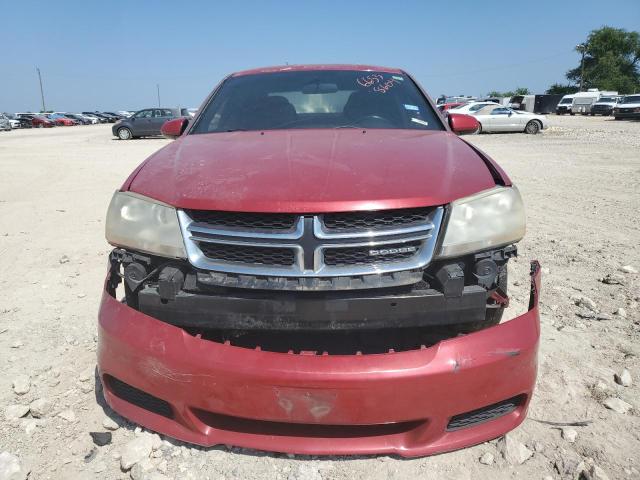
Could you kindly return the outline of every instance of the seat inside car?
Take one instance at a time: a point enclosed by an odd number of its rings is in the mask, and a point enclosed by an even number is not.
[[[240,128],[250,130],[256,130],[284,126],[293,123],[297,120],[297,114],[294,107],[284,96],[272,95],[267,95],[253,100],[244,105],[243,114],[240,118],[243,119]]]
[[[374,116],[381,117],[394,126],[398,126],[403,124],[402,116],[397,108],[397,104],[391,93],[372,93],[365,91],[354,91],[349,97],[343,109],[343,114],[348,122],[357,122],[364,118]]]

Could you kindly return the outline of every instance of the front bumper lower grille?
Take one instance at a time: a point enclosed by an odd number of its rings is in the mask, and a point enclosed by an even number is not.
[[[431,207],[367,212],[353,212],[310,215],[241,213],[186,210],[178,213],[189,261],[193,266],[204,271],[269,278],[322,278],[363,276],[422,269],[431,261],[443,215],[443,207]]]

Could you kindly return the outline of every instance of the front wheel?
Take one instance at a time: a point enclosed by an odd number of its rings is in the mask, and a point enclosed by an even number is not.
[[[476,131],[476,134],[481,134],[483,130],[482,125],[479,121],[478,123],[478,127]]]
[[[128,140],[132,138],[132,133],[130,129],[125,127],[121,127],[123,128],[118,129],[117,134],[119,139],[124,140]]]
[[[534,135],[538,133],[540,129],[540,125],[538,121],[533,120],[528,122],[525,128],[525,133]]]

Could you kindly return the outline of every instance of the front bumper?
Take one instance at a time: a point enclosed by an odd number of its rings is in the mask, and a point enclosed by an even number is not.
[[[530,310],[513,320],[464,336],[443,341],[431,347],[404,352],[366,355],[310,355],[252,350],[214,342],[191,336],[183,330],[141,313],[118,301],[105,291],[99,313],[98,365],[107,404],[125,417],[150,429],[184,441],[205,446],[228,444],[248,448],[302,454],[397,454],[408,457],[445,452],[483,442],[508,432],[523,421],[535,383],[539,334],[538,298],[540,289],[540,270],[537,262],[532,262]],[[480,418],[475,411],[515,397],[518,404],[493,418],[452,428],[452,419],[469,412]],[[134,387],[133,396],[125,394],[124,384]]]
[[[640,112],[629,112],[615,111],[615,109],[613,113],[616,118],[625,118],[636,119],[640,119]]]

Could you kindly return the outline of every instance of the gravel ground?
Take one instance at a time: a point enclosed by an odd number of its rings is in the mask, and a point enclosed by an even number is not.
[[[511,263],[509,318],[525,311],[528,298],[528,259],[537,258],[543,265],[542,328],[538,383],[527,421],[504,439],[449,454],[410,460],[388,457],[296,457],[231,448],[196,448],[143,432],[105,408],[95,384],[96,317],[109,248],[103,239],[104,216],[110,196],[137,164],[168,141],[156,139],[123,142],[112,139],[109,125],[0,133],[0,291],[0,417],[0,459],[0,469],[20,468],[34,479],[116,478],[237,479],[433,479],[576,478],[584,471],[584,478],[640,478],[640,374],[639,313],[640,259],[640,122],[617,122],[607,118],[551,117],[552,127],[536,137],[522,134],[485,135],[466,137],[499,161],[522,191],[528,211],[528,234],[520,246],[520,258]],[[111,442],[97,447],[88,432],[111,432]],[[587,425],[562,429],[540,421],[557,422],[589,421]],[[122,471],[121,464],[136,463],[130,471]]]

